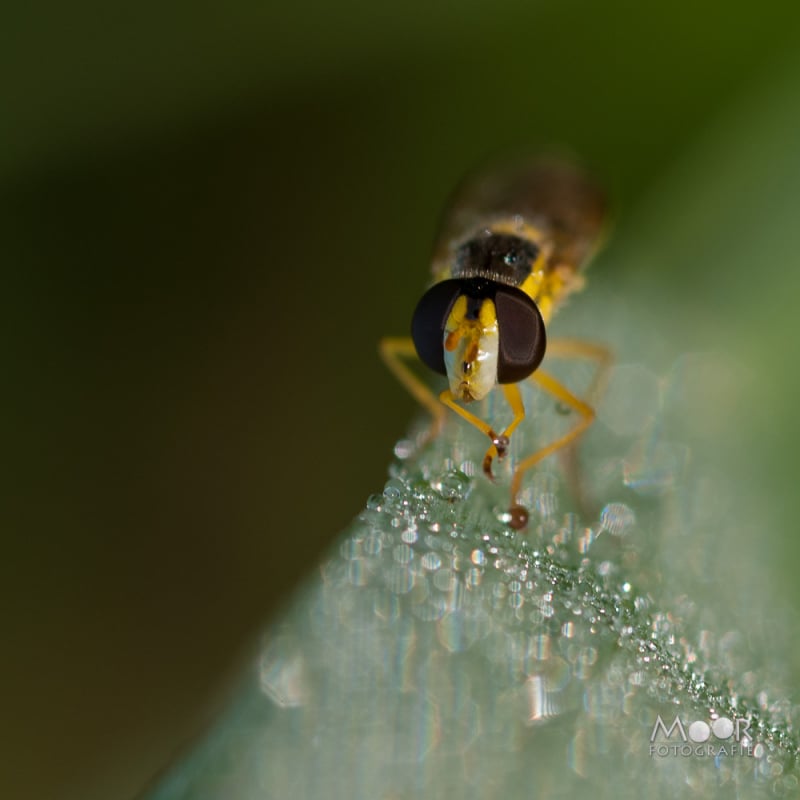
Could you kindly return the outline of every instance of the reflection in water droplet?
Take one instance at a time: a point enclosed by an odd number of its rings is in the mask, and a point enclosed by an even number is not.
[[[393,566],[388,569],[385,577],[387,588],[392,592],[396,594],[404,594],[410,591],[413,586],[413,573],[409,569],[399,566]]]
[[[433,571],[438,570],[441,566],[442,560],[438,553],[434,552],[429,552],[424,554],[421,560],[422,568],[428,571]]]
[[[448,500],[458,500],[464,498],[468,493],[470,485],[470,480],[468,476],[461,471],[453,469],[432,482],[432,487],[444,498]]]
[[[605,506],[602,511],[600,517],[601,527],[613,535],[622,535],[635,524],[636,519],[633,510],[628,506],[622,503],[610,503]]]
[[[288,637],[278,636],[267,644],[262,653],[259,666],[259,683],[262,692],[281,708],[301,707],[306,701],[307,691],[305,663],[299,649],[293,647]]]
[[[532,675],[525,682],[523,695],[526,703],[526,722],[531,725],[546,721],[559,713],[558,705],[551,692],[547,690],[545,679],[540,675]]]
[[[659,495],[673,488],[684,472],[689,461],[690,449],[684,444],[659,441],[646,449],[637,443],[623,462],[623,481],[626,486],[643,495]]]

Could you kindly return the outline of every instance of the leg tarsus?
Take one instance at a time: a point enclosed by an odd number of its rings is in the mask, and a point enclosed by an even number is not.
[[[503,393],[514,415],[513,420],[502,434],[492,436],[492,445],[487,452],[483,464],[484,472],[490,479],[494,480],[491,470],[492,462],[496,456],[500,461],[507,455],[510,444],[510,438],[513,432],[525,417],[525,408],[518,385],[514,384],[502,385]]]
[[[494,483],[495,479],[492,470],[493,459],[499,455],[496,448],[493,444],[486,453],[482,463],[482,469],[487,478]]]
[[[448,388],[440,394],[439,398],[442,403],[480,431],[490,439],[492,443],[483,460],[482,468],[485,475],[494,483],[494,478],[491,469],[494,458],[503,456],[508,446],[507,437],[497,434],[490,425],[457,403]]]

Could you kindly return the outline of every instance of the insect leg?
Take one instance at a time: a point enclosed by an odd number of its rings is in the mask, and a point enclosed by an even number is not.
[[[483,471],[490,479],[494,480],[491,469],[494,458],[502,458],[506,455],[509,444],[509,439],[513,431],[525,417],[525,410],[519,389],[516,384],[502,386],[506,398],[514,414],[514,418],[511,423],[502,434],[497,434],[490,425],[465,409],[455,401],[449,389],[442,392],[439,399],[448,407],[487,436],[492,442],[483,459]]]
[[[506,394],[516,417],[505,434],[499,435],[485,422],[458,404],[448,389],[444,391],[437,397],[422,380],[415,375],[403,359],[417,358],[416,350],[411,337],[384,337],[379,344],[379,352],[384,362],[393,374],[419,403],[429,410],[433,417],[433,421],[423,441],[427,442],[441,431],[446,414],[445,406],[451,409],[466,421],[478,429],[493,442],[484,459],[484,470],[491,479],[491,464],[494,457],[504,457],[508,444],[508,436],[524,416],[524,410],[518,388],[514,385],[512,395]]]
[[[403,360],[412,358],[417,359],[417,353],[411,337],[383,337],[379,343],[379,352],[383,361],[391,372],[413,397],[432,414],[433,418],[431,425],[422,442],[427,443],[441,431],[446,413],[436,396],[423,381],[418,378]]]
[[[527,522],[527,511],[516,503],[524,473],[546,457],[570,444],[591,425],[595,417],[594,409],[585,402],[574,395],[552,376],[540,370],[531,375],[532,380],[536,381],[540,387],[552,395],[561,402],[578,412],[582,416],[567,433],[527,457],[518,463],[513,473],[511,488],[511,523],[513,527],[522,528]]]
[[[609,348],[586,340],[574,338],[557,338],[549,341],[547,345],[547,357],[581,359],[593,360],[598,364],[597,369],[586,391],[586,395],[595,402],[597,397],[603,394],[609,367],[613,361],[613,354]]]
[[[556,338],[548,343],[548,356],[559,359],[577,359],[595,362],[596,367],[586,391],[582,395],[586,401],[595,407],[605,392],[610,367],[613,362],[613,355],[610,349],[595,342],[574,338]],[[579,461],[579,454],[576,441],[561,450],[559,457],[569,490],[577,505],[584,515],[590,515],[590,511]]]

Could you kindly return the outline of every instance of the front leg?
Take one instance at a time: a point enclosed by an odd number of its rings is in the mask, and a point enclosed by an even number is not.
[[[510,425],[500,435],[487,423],[458,404],[449,389],[442,392],[439,397],[440,401],[488,437],[492,443],[483,460],[483,470],[489,479],[495,481],[491,470],[494,458],[502,459],[507,454],[511,435],[516,428],[525,417],[525,410],[520,391],[516,383],[502,386],[505,397],[515,415]]]
[[[412,372],[406,361],[419,359],[411,337],[385,337],[380,340],[379,347],[379,352],[384,362],[393,374],[413,397],[431,413],[433,419],[419,446],[423,446],[437,436],[443,428],[446,412],[438,402],[436,396],[424,382]]]

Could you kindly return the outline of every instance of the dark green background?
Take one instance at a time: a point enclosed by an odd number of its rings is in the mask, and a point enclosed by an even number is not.
[[[724,110],[775,82],[798,40],[799,6],[675,2],[658,7],[629,2],[313,3],[295,7],[235,0],[227,4],[48,4],[5,7],[0,22],[0,251],[4,268],[0,346],[3,368],[3,681],[4,798],[124,798],[130,796],[211,718],[253,637],[286,594],[383,480],[393,445],[415,408],[377,361],[376,340],[385,333],[403,333],[427,274],[429,249],[440,207],[460,174],[488,155],[513,147],[566,144],[593,165],[617,196],[619,242],[625,242],[638,201]],[[692,280],[678,258],[668,271],[618,268],[610,257],[591,281],[619,289],[628,281],[650,281],[656,297]],[[709,260],[706,287],[725,270]]]

